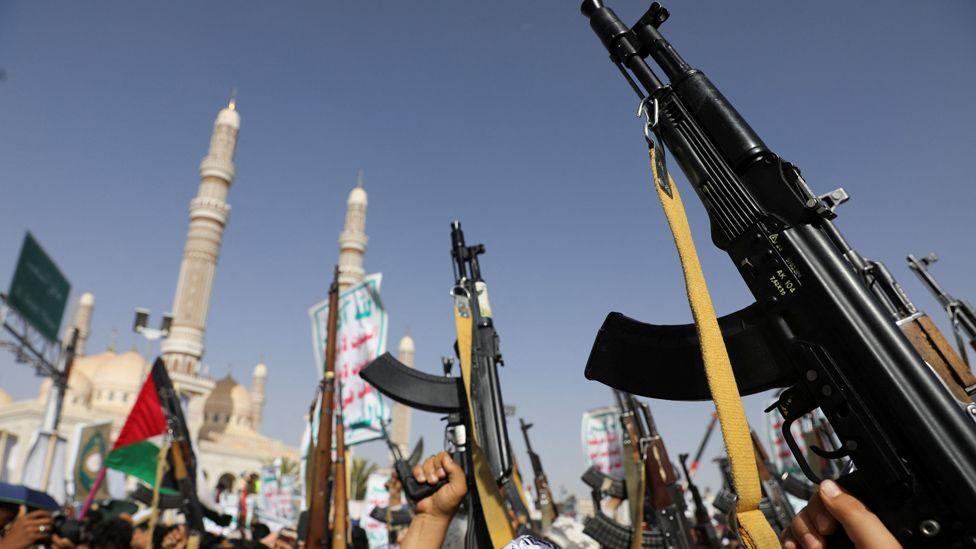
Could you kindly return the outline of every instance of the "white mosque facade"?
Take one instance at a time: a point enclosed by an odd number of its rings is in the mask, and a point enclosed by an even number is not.
[[[228,475],[239,478],[280,458],[299,460],[299,449],[260,434],[268,370],[264,363],[254,366],[250,389],[229,376],[216,381],[203,374],[204,337],[211,293],[224,230],[229,220],[230,207],[226,200],[235,175],[234,156],[241,119],[233,101],[216,118],[208,152],[200,164],[200,183],[197,196],[189,203],[190,222],[173,303],[173,321],[168,335],[161,343],[162,358],[176,389],[186,403],[186,421],[196,444],[198,464],[210,489]],[[151,366],[145,357],[134,351],[118,353],[113,347],[101,353],[85,354],[94,305],[94,295],[85,292],[77,303],[73,325],[78,330],[77,355],[70,374],[58,430],[70,449],[77,425],[110,420],[113,438],[119,433]],[[20,482],[31,439],[42,423],[52,382],[46,378],[35,397],[16,401],[0,387],[0,437],[13,435],[18,442],[7,464],[8,481]],[[344,290],[364,279],[363,258],[368,241],[365,230],[368,199],[361,176],[348,196],[345,223],[339,237],[339,283]],[[410,437],[411,409],[397,403],[393,410],[391,439],[407,452]],[[402,362],[413,367],[414,341],[406,335],[397,348]]]
[[[174,299],[172,327],[162,345],[162,356],[177,391],[187,404],[186,415],[188,426],[196,444],[198,463],[208,485],[212,487],[225,475],[236,477],[258,471],[278,458],[298,459],[298,449],[260,434],[268,369],[263,363],[254,367],[250,390],[229,376],[216,381],[203,374],[201,366],[206,321],[223,232],[228,221],[230,208],[226,200],[235,172],[233,160],[241,119],[233,101],[217,115],[208,152],[200,164],[200,183],[197,196],[189,203],[190,223]],[[113,438],[119,433],[149,371],[150,363],[136,351],[118,353],[113,349],[93,354],[85,354],[95,297],[86,292],[78,301],[73,324],[79,331],[78,352],[70,373],[58,431],[70,447],[77,425],[110,420]],[[17,443],[5,464],[7,476],[11,482],[20,482],[32,436],[42,424],[52,380],[44,379],[35,398],[16,401],[0,388],[0,436],[16,437]]]

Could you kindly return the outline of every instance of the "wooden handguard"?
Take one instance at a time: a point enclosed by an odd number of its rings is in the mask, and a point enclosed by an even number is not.
[[[973,398],[966,392],[966,388],[976,385],[976,378],[946,339],[941,332],[927,315],[923,314],[917,318],[900,326],[903,333],[922,357],[945,383],[955,398],[961,402],[968,404],[973,402]]]

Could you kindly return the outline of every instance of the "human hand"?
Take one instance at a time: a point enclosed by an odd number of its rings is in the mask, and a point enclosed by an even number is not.
[[[42,510],[27,512],[26,507],[22,505],[19,510],[18,515],[10,525],[6,535],[0,541],[0,549],[25,549],[37,544],[41,540],[50,536],[53,523],[53,519],[50,512]]]
[[[76,546],[70,539],[64,538],[56,534],[52,534],[50,544],[51,549],[72,549]]]
[[[161,543],[162,549],[185,549],[187,545],[187,530],[185,525],[180,524],[165,534]]]
[[[418,514],[423,514],[448,521],[452,518],[467,492],[467,483],[465,475],[460,466],[456,464],[448,453],[443,451],[438,454],[429,458],[422,464],[413,468],[413,475],[418,482],[434,485],[446,478],[448,482],[430,496],[418,502],[416,508]]]
[[[901,548],[900,544],[875,514],[870,511],[857,499],[848,493],[835,482],[830,480],[824,480],[807,506],[796,515],[790,527],[782,533],[784,549],[823,549],[827,546],[826,537],[837,531],[838,525],[842,527],[855,546],[860,549],[880,549]]]

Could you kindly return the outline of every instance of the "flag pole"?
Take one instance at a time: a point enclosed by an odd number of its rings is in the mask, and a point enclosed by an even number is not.
[[[94,499],[102,484],[106,475],[107,468],[103,462],[102,467],[101,467],[93,485],[90,490],[79,513],[79,520],[84,520],[85,517],[90,508],[93,503]]]
[[[154,537],[154,531],[158,523],[160,511],[159,512],[160,489],[165,468],[166,460],[170,444],[168,439],[161,449],[157,458],[157,462],[151,502],[151,510],[148,529],[148,538],[151,544]]]

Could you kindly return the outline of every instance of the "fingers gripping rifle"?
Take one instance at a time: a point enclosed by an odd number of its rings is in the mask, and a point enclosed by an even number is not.
[[[631,29],[598,0],[585,0],[581,10],[643,103],[657,112],[646,133],[666,144],[704,205],[711,222],[713,243],[728,253],[757,303],[720,321],[742,394],[749,394],[766,388],[787,387],[777,405],[784,418],[783,435],[808,478],[819,481],[808,467],[789,429],[793,421],[820,406],[841,440],[841,448],[827,457],[851,457],[857,469],[840,480],[865,501],[903,542],[941,547],[976,537],[976,428],[971,414],[947,390],[900,331],[882,303],[855,271],[829,205],[809,189],[797,168],[775,155],[703,73],[690,67],[658,30],[669,13],[656,3]],[[691,359],[681,369],[658,357],[683,356],[671,335],[688,342],[688,327],[650,327],[612,313],[598,335],[587,366],[587,377],[640,395],[674,399],[707,399],[707,390]],[[665,86],[644,60],[649,55],[670,80]]]
[[[449,435],[462,458],[458,460],[465,469],[470,485],[478,489],[469,491],[470,508],[478,508],[475,529],[481,530],[479,542],[485,546],[506,534],[510,540],[515,531],[492,533],[516,503],[507,502],[508,510],[498,507],[512,473],[512,461],[497,368],[502,362],[487,293],[487,286],[482,278],[478,256],[484,252],[484,245],[467,246],[459,223],[455,221],[451,227],[451,253],[455,276],[455,284],[452,292],[455,302],[455,320],[458,327],[458,340],[455,347],[461,364],[461,377],[435,376],[408,368],[387,353],[378,358],[361,371],[361,376],[383,394],[402,404],[425,411],[448,414]],[[411,499],[418,500],[416,490],[412,496],[405,483],[405,491]],[[501,520],[487,518],[490,513],[494,517],[503,516]],[[450,362],[444,362],[445,374]],[[479,472],[488,473],[482,478]]]

